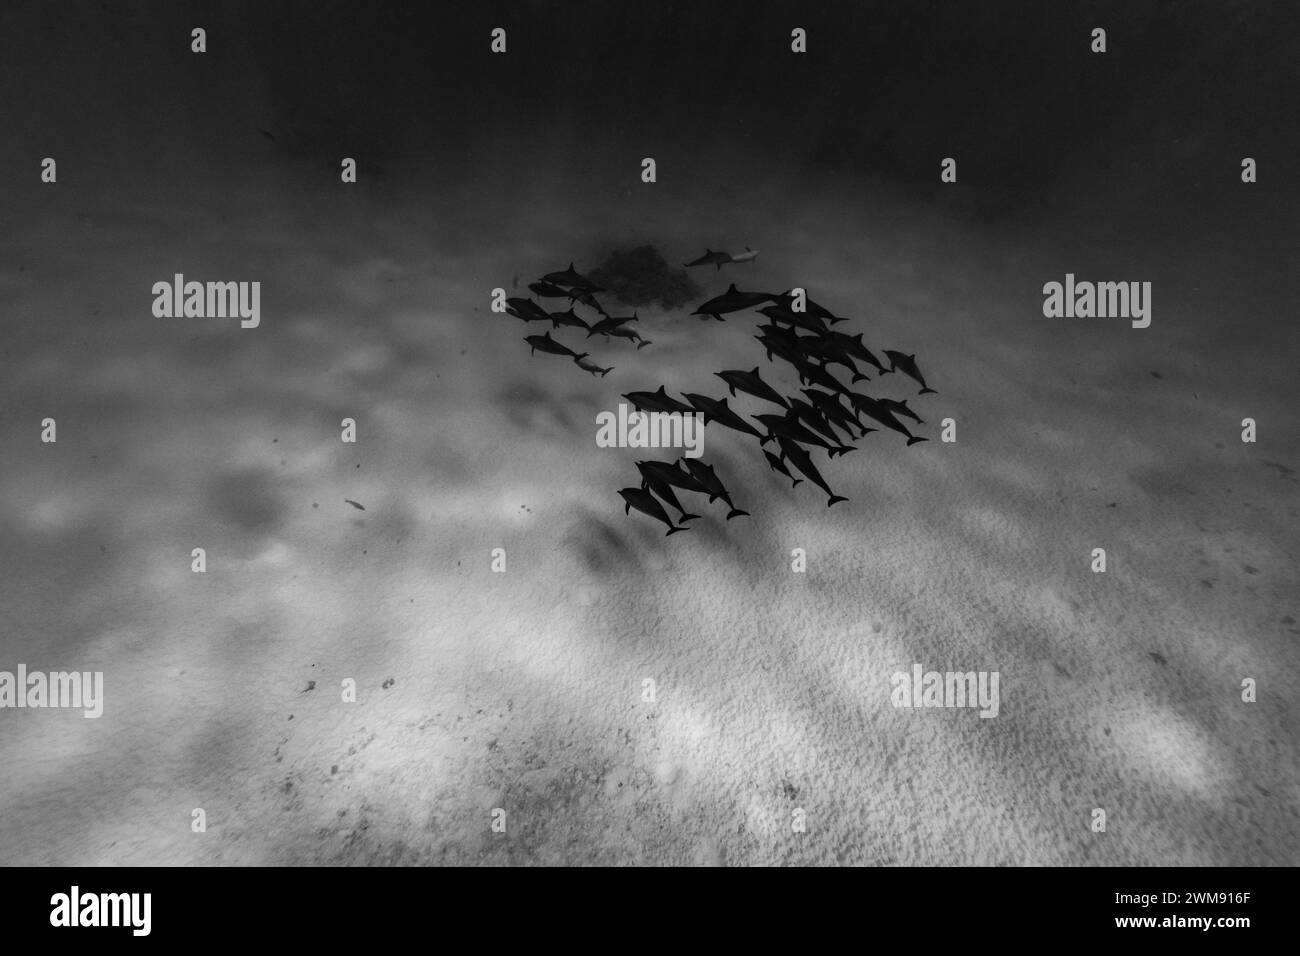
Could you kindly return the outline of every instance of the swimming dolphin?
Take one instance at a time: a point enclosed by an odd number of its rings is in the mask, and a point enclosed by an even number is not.
[[[761,444],[784,437],[790,440],[823,448],[828,451],[828,457],[833,457],[837,454],[842,454],[855,449],[838,442],[833,446],[823,438],[810,430],[801,423],[792,411],[784,416],[763,414],[754,417],[768,428],[770,434],[761,440]]]
[[[849,500],[844,497],[835,495],[831,490],[814,465],[810,456],[807,451],[791,440],[781,437],[778,442],[782,449],[783,457],[828,494],[829,498],[827,505],[831,507],[837,502]]]
[[[870,381],[869,377],[860,372],[853,360],[835,345],[824,338],[811,336],[798,336],[798,342],[808,355],[821,360],[821,366],[824,370],[829,365],[838,365],[851,371],[853,384],[859,381]]]
[[[613,337],[623,338],[634,341],[638,343],[636,347],[639,349],[651,343],[651,341],[645,339],[634,330],[621,325],[609,329],[606,334]]]
[[[754,396],[788,408],[787,400],[761,379],[758,365],[750,371],[734,370],[725,370],[714,374],[728,384],[731,396],[735,397],[738,389]]]
[[[923,386],[918,394],[938,393],[926,385],[925,381],[915,362],[915,355],[909,355],[896,351],[884,350],[884,354],[890,359],[892,370],[901,371]]]
[[[637,462],[637,467],[642,476],[642,488],[647,488],[669,505],[679,512],[679,523],[699,518],[699,515],[687,513],[680,503],[672,489],[672,483],[648,467],[649,462]]]
[[[582,358],[575,357],[574,362],[581,368],[591,373],[595,376],[605,377],[614,367],[602,368],[594,363],[583,361]]]
[[[897,415],[901,414],[911,419],[919,424],[924,424],[924,420],[908,407],[906,401],[898,401],[890,399],[880,399],[879,401],[888,407],[891,411]]]
[[[806,314],[821,319],[833,324],[847,320],[847,318],[837,316],[808,297],[805,290],[804,306]],[[789,311],[793,311],[794,297],[791,291],[771,297],[775,303],[782,306]]]
[[[711,316],[719,321],[724,321],[721,315],[753,308],[774,298],[773,294],[739,291],[733,282],[726,292],[703,303],[692,315]]]
[[[721,265],[729,263],[733,261],[732,256],[725,252],[709,250],[706,246],[706,251],[704,255],[694,260],[683,264],[686,268],[711,264],[715,264],[720,272]]]
[[[828,330],[822,320],[807,313],[795,313],[781,305],[769,305],[757,311],[767,317],[774,322],[783,322],[820,335],[826,334]]]
[[[831,391],[847,394],[850,390],[827,370],[808,362],[795,362],[796,370],[803,382],[816,384]]]
[[[727,490],[717,476],[713,467],[697,459],[687,459],[682,459],[691,475],[707,488],[710,503],[714,500],[719,498],[725,502],[730,510],[726,517],[726,521],[738,516],[749,516],[749,512],[736,508],[733,503]]]
[[[542,277],[542,281],[564,286],[570,288],[579,288],[591,292],[603,291],[603,289],[575,271],[572,261],[567,270],[560,272],[552,272]]]
[[[753,336],[762,343],[769,362],[776,355],[792,365],[807,364],[805,355],[794,340],[783,336],[775,336],[764,334]]]
[[[618,493],[625,499],[625,514],[629,514],[631,508],[635,508],[639,511],[664,523],[668,526],[667,537],[678,531],[690,530],[686,527],[675,525],[663,507],[647,489],[633,487],[621,489]]]
[[[684,396],[697,411],[703,414],[705,423],[714,421],[738,431],[752,435],[761,440],[763,436],[728,406],[725,398],[720,400],[693,393],[683,393]]]
[[[606,316],[590,326],[588,337],[595,334],[602,334],[608,336],[612,330],[630,321],[638,321],[638,316],[635,314],[631,316],[617,317]]]
[[[689,406],[674,399],[667,395],[665,387],[661,385],[656,392],[636,392],[624,393],[621,397],[625,398],[639,410],[645,412],[659,412],[693,414],[694,410]]]
[[[780,458],[765,449],[763,454],[766,456],[770,469],[784,475],[792,480],[792,488],[797,486],[804,479],[795,478],[789,471]]]
[[[543,280],[541,281],[530,283],[528,287],[533,293],[542,298],[570,298],[569,292],[565,289],[559,286]]]
[[[550,353],[575,358],[580,356],[566,346],[552,339],[549,331],[541,335],[531,335],[524,338],[534,352],[538,350]],[[587,353],[583,353],[581,357],[586,357]]]
[[[643,476],[654,475],[656,479],[671,486],[694,492],[708,494],[708,488],[697,480],[691,473],[679,467],[677,462],[669,463],[653,460],[636,462],[638,469],[642,472]]]
[[[549,320],[549,315],[546,310],[530,299],[511,297],[506,300],[507,305],[506,312],[524,321],[544,321]]]
[[[759,250],[754,250],[746,245],[745,252],[731,256],[731,263],[738,263],[754,262],[759,254]]]
[[[570,297],[571,301],[577,301],[598,312],[604,316],[608,314],[595,298],[591,292],[585,289],[578,288],[570,291]]]
[[[840,403],[837,394],[828,393],[817,389],[803,389],[801,390],[823,414],[828,421],[838,424],[851,434],[851,429],[855,427],[859,429],[861,438],[876,429],[864,428],[858,418]]]
[[[847,354],[862,360],[875,368],[881,375],[894,371],[884,367],[878,359],[863,343],[863,333],[852,335],[831,330],[828,334],[829,341]]]
[[[548,318],[553,322],[553,328],[558,328],[561,326],[569,326],[587,330],[591,327],[583,320],[570,308],[563,312],[553,312],[548,314]]]
[[[791,410],[802,423],[819,434],[824,436],[838,445],[847,448],[851,448],[843,442],[826,415],[817,408],[807,402],[791,397]],[[856,437],[849,431],[849,438]]]
[[[907,437],[909,446],[928,439],[921,437],[913,436],[910,432],[893,414],[889,407],[874,399],[858,393],[849,393],[848,397],[853,408],[891,429]]]

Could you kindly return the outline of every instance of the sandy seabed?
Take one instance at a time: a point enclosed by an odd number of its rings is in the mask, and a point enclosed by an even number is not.
[[[1298,823],[1295,333],[1243,258],[1195,240],[1113,243],[984,227],[904,205],[711,199],[645,207],[614,193],[578,212],[502,192],[497,216],[456,196],[321,207],[278,190],[81,207],[72,188],[5,237],[0,292],[5,324],[2,668],[103,670],[106,712],[97,720],[58,710],[0,712],[0,860],[13,864],[1296,864]],[[647,517],[625,516],[616,489],[635,483],[637,450],[595,448],[595,415],[632,389],[723,393],[714,370],[753,367],[793,388],[752,339],[752,316],[715,324],[641,307],[647,349],[594,340],[593,358],[616,369],[600,380],[553,356],[530,357],[518,320],[488,312],[489,290],[576,262],[589,269],[611,241],[651,239],[678,262],[726,239],[763,250],[757,264],[697,276],[707,289],[805,286],[876,347],[915,352],[937,394],[913,400],[930,441],[913,447],[883,430],[835,462],[814,459],[845,505],[769,472],[751,438],[711,427],[705,451],[750,517],[724,522],[720,503],[672,539]],[[1041,284],[1065,276],[1154,281],[1153,324],[1042,318]],[[261,279],[263,323],[152,317],[150,286],[177,271],[196,279]],[[1000,714],[891,707],[890,675],[920,662],[928,669],[1000,672]],[[1261,423],[1257,445],[1239,441],[1244,416]],[[57,419],[58,443],[40,444],[39,420]],[[342,418],[357,419],[358,444],[339,442]],[[938,421],[956,419],[957,443],[938,441]],[[1259,702],[1240,701],[1242,678],[1259,680]],[[1108,551],[1107,573],[1089,571],[1092,548]],[[791,549],[806,549],[808,572],[791,573]],[[191,573],[193,547],[206,548],[208,572]],[[507,573],[491,573],[491,549],[506,549]],[[881,392],[902,399],[916,390],[886,379]],[[343,679],[356,680],[357,703],[340,702]],[[490,830],[496,807],[508,811],[505,835]],[[1106,833],[1091,832],[1093,808],[1106,809]],[[806,833],[791,832],[793,810],[806,811]],[[190,832],[199,806],[208,832]]]

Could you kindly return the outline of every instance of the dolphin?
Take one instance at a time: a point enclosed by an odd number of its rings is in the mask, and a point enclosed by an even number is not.
[[[707,488],[710,503],[714,500],[720,498],[726,503],[729,509],[726,520],[739,516],[749,516],[749,512],[736,508],[733,503],[728,492],[717,475],[713,467],[697,459],[689,459],[683,458],[687,470],[702,484]]]
[[[603,289],[576,271],[571,261],[567,270],[560,272],[552,272],[542,277],[542,281],[572,288],[580,288],[590,292],[604,291]]]
[[[548,314],[548,318],[553,322],[553,328],[558,328],[561,326],[568,326],[587,330],[591,327],[583,320],[571,309],[561,312],[553,312]]]
[[[728,406],[725,398],[720,400],[693,393],[683,393],[684,396],[696,410],[703,414],[706,425],[712,420],[733,429],[753,436],[761,440],[763,436]]]
[[[732,256],[725,252],[711,250],[706,247],[705,254],[694,260],[683,264],[686,268],[711,264],[715,264],[720,272],[721,265],[729,263],[733,261]]]
[[[679,523],[699,518],[699,515],[687,513],[680,503],[672,489],[672,483],[663,477],[647,467],[650,463],[646,462],[637,462],[637,467],[642,476],[642,488],[647,488],[669,505],[679,512]]]
[[[761,379],[758,365],[750,371],[734,370],[725,370],[714,374],[728,384],[731,396],[735,398],[737,389],[754,396],[788,408],[787,400]]]
[[[774,298],[773,294],[739,291],[733,282],[726,292],[703,303],[692,315],[711,316],[719,321],[723,321],[722,315],[755,307]]]
[[[924,420],[922,419],[913,411],[908,406],[906,401],[898,401],[890,399],[880,399],[879,401],[890,409],[893,414],[906,416],[919,424],[924,424]]]
[[[631,316],[617,317],[606,316],[590,326],[588,337],[595,334],[602,334],[608,336],[612,330],[630,321],[638,321],[638,316],[635,314]]]
[[[577,301],[605,316],[609,315],[608,314],[590,291],[580,288],[572,290],[569,293],[571,301]]]
[[[602,368],[592,362],[583,361],[581,357],[575,357],[574,362],[581,368],[591,373],[595,376],[605,377],[614,367]]]
[[[808,452],[796,443],[786,438],[778,438],[778,444],[781,446],[784,458],[792,463],[795,467],[827,493],[829,497],[827,505],[831,508],[837,502],[849,500],[844,497],[835,495],[831,490],[814,465]]]
[[[759,415],[754,417],[769,429],[769,435],[761,440],[762,444],[775,439],[786,438],[790,440],[824,448],[828,451],[828,457],[833,457],[837,454],[842,454],[854,449],[841,443],[836,439],[837,445],[831,445],[826,440],[807,428],[790,412],[786,416],[768,415]]]
[[[809,355],[820,359],[823,369],[832,364],[841,366],[849,370],[852,374],[852,382],[865,381],[871,381],[866,375],[862,374],[849,356],[845,354],[832,343],[823,338],[810,336],[799,336],[798,340],[800,344]]]
[[[526,322],[531,321],[544,321],[549,320],[549,314],[542,308],[530,299],[511,297],[506,300],[507,305],[506,312]]]
[[[675,525],[663,507],[647,489],[632,487],[622,489],[618,492],[625,501],[625,514],[630,514],[630,510],[634,507],[639,511],[664,523],[668,526],[667,536],[679,531],[690,530],[683,525]]]
[[[832,441],[841,447],[850,448],[841,439],[829,420],[820,410],[806,402],[792,397],[791,402],[791,410],[799,420],[809,428]],[[853,434],[849,431],[849,437],[854,438]]]
[[[861,423],[853,413],[840,404],[837,394],[833,394],[815,389],[802,389],[802,391],[822,413],[828,421],[838,424],[851,434],[851,430],[854,426],[859,429],[861,438],[876,429],[863,428]]]
[[[624,393],[621,397],[625,398],[641,412],[659,412],[693,414],[695,409],[668,396],[665,387],[661,385],[656,392],[636,392]]]
[[[530,283],[528,287],[533,293],[542,298],[570,298],[568,291],[552,283],[543,280],[541,281]]]
[[[659,481],[671,486],[694,492],[708,494],[708,488],[697,480],[691,473],[680,468],[677,462],[669,463],[653,460],[636,462],[637,467],[645,477],[652,475]]]
[[[632,329],[619,325],[608,330],[606,334],[610,336],[628,339],[638,343],[636,347],[639,349],[652,343],[645,339]]]
[[[869,397],[858,393],[849,393],[848,397],[854,409],[868,416],[887,427],[900,433],[907,437],[909,446],[929,439],[913,436],[910,432],[892,413],[888,406]]]
[[[831,324],[848,320],[844,317],[836,316],[827,309],[816,303],[806,295],[806,289],[804,301],[805,313],[816,318],[824,319]],[[788,310],[793,311],[794,296],[790,290],[786,292],[772,297],[773,301]]]
[[[877,358],[863,343],[863,333],[851,335],[831,330],[828,335],[830,342],[838,347],[847,354],[862,360],[875,368],[881,374],[889,373],[893,369],[886,369]]]
[[[849,389],[824,368],[807,362],[795,363],[796,369],[802,381],[815,384],[832,391],[847,394]]]
[[[753,337],[762,343],[768,360],[772,361],[773,355],[779,356],[792,365],[806,364],[806,357],[796,342],[788,338],[761,334]]]
[[[784,475],[792,480],[792,488],[797,486],[804,479],[795,478],[789,471],[781,459],[764,448],[764,455],[766,456],[770,469]]]
[[[891,350],[884,350],[884,354],[891,360],[891,369],[895,371],[901,371],[923,386],[918,394],[938,393],[934,390],[929,388],[916,364],[914,354],[910,355]]]
[[[553,354],[576,358],[580,356],[561,343],[552,339],[549,331],[541,335],[535,335],[527,336],[523,339],[530,344],[530,348],[535,351],[539,350]],[[582,357],[585,357],[587,353],[583,353]]]
[[[757,311],[767,317],[774,322],[784,322],[791,325],[819,335],[824,335],[829,331],[823,322],[819,318],[806,313],[796,313],[781,305],[769,305]]]
[[[746,245],[745,252],[731,256],[731,263],[743,263],[755,261],[759,254],[759,250],[754,250]]]

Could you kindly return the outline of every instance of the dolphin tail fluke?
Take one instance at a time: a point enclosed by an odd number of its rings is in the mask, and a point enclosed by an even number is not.
[[[910,437],[906,443],[909,446],[921,442],[928,441],[927,438],[916,436]]]
[[[750,516],[749,512],[733,507],[726,517],[726,520],[730,520],[735,517],[742,516]]]
[[[639,349],[645,347],[645,346],[653,343],[649,340],[642,339],[635,348]]]
[[[802,483],[803,479],[794,478],[796,479],[792,479],[793,483],[791,488],[797,487],[798,484]]]
[[[923,387],[918,394],[937,394],[937,391],[927,387]]]
[[[690,529],[683,525],[679,525],[670,528],[666,533],[666,536],[670,536],[675,533],[682,531],[686,531]]]
[[[605,377],[608,373],[608,372],[612,371],[614,367],[609,367],[600,371],[600,377]]]
[[[837,496],[832,494],[828,501],[828,507],[832,506],[836,503],[841,502],[848,501],[847,497]]]

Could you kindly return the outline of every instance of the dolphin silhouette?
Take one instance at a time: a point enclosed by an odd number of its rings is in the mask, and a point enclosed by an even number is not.
[[[890,359],[892,370],[901,371],[919,383],[922,387],[918,394],[937,393],[936,391],[928,387],[915,361],[915,354],[910,355],[896,351],[884,350],[884,354]]]
[[[793,441],[780,436],[778,443],[781,447],[784,459],[791,463],[802,473],[828,494],[829,498],[827,504],[830,508],[837,502],[849,500],[844,497],[835,495],[831,490],[816,468],[806,450]]]
[[[763,436],[728,406],[725,398],[719,400],[693,393],[683,393],[684,396],[697,411],[704,415],[706,425],[712,420],[740,432],[752,435],[761,440]]]
[[[728,384],[731,396],[736,397],[737,389],[751,395],[788,408],[788,403],[785,398],[760,378],[758,365],[749,371],[737,370],[725,370],[714,374]]]
[[[672,483],[652,469],[646,467],[652,463],[644,462],[636,462],[637,467],[642,476],[642,488],[647,488],[669,505],[679,512],[679,523],[699,518],[701,516],[686,512],[673,491]]]
[[[636,392],[624,393],[621,397],[625,398],[639,410],[645,412],[659,412],[693,414],[694,410],[688,405],[681,403],[667,395],[665,387],[661,385],[656,392]]]
[[[713,467],[697,459],[689,459],[683,458],[682,460],[691,474],[708,489],[710,503],[714,500],[719,498],[725,502],[730,510],[725,520],[740,516],[749,516],[749,512],[736,508],[731,499],[727,490],[718,477]]]
[[[722,315],[755,307],[774,298],[773,294],[739,291],[733,282],[724,294],[715,297],[700,305],[696,311],[690,314],[713,318],[723,322]]]
[[[705,254],[692,261],[683,264],[686,268],[712,264],[716,265],[719,272],[722,265],[733,261],[732,256],[725,252],[711,250],[706,247]]]
[[[551,339],[549,331],[541,335],[535,335],[527,336],[523,339],[528,343],[533,351],[540,351],[575,358],[579,355],[563,344]]]
[[[666,524],[669,529],[666,533],[666,537],[679,531],[690,530],[686,527],[675,525],[663,507],[647,489],[633,487],[621,489],[618,493],[625,499],[625,515],[633,508]]]
[[[581,368],[591,373],[595,376],[605,377],[614,367],[602,368],[594,363],[584,361],[585,354],[581,357],[575,357],[574,362]]]

